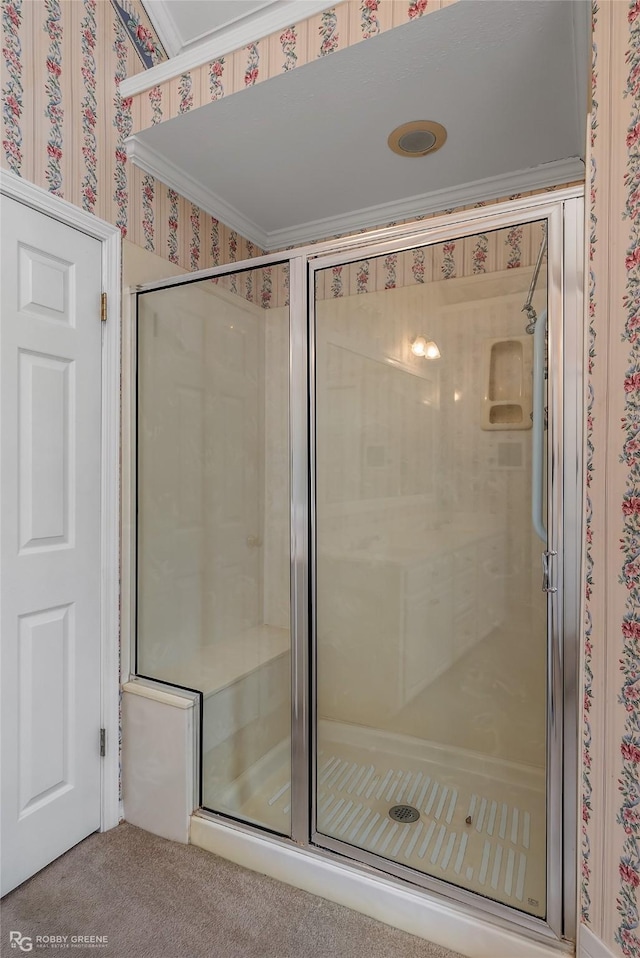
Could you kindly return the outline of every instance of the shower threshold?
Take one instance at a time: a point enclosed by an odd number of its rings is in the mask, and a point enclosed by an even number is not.
[[[543,769],[507,762],[405,736],[333,722],[319,722],[316,807],[318,844],[327,836],[354,847],[540,917],[545,913],[545,786]],[[288,830],[291,801],[288,742],[282,742],[245,772],[209,807],[282,833]],[[414,807],[420,816],[414,821],[396,821],[389,813],[394,806],[403,805]],[[207,805],[207,764],[205,759],[204,797]]]

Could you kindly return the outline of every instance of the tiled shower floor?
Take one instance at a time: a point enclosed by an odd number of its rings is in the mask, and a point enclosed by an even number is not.
[[[317,833],[335,838],[401,864],[536,915],[544,915],[545,889],[545,815],[544,782],[542,770],[496,762],[470,753],[444,749],[414,739],[373,733],[366,729],[324,723],[318,759]],[[268,764],[262,763],[257,776],[252,770],[234,784],[226,802],[237,816],[250,818],[278,831],[288,831],[291,795],[287,748],[274,749]],[[394,821],[388,816],[391,806],[406,803],[419,811],[420,818],[411,825]]]

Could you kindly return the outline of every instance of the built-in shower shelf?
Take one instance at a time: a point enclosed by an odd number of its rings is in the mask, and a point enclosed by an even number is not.
[[[266,625],[259,625],[221,641],[217,640],[197,650],[178,665],[172,664],[167,680],[174,684],[201,691],[207,697],[242,679],[288,652],[290,648],[290,630]],[[163,676],[159,674],[157,678],[162,681]]]
[[[486,340],[484,352],[485,390],[482,407],[482,418],[481,422],[483,430],[519,430],[530,429],[532,425],[531,413],[532,409],[532,336],[523,336]]]

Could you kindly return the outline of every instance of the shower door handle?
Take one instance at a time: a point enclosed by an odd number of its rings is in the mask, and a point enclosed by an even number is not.
[[[552,587],[551,584],[550,558],[557,556],[557,551],[546,551],[542,553],[542,560],[543,576],[542,591],[547,594],[552,593],[557,593],[557,587]]]
[[[544,502],[543,487],[544,455],[545,379],[545,348],[547,320],[547,312],[545,309],[537,319],[534,331],[533,356],[533,377],[532,470],[532,520],[535,531],[543,542],[547,542],[547,533],[544,520]]]

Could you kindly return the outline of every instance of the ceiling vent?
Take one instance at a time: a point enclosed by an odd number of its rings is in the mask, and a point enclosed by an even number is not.
[[[431,121],[419,120],[403,124],[394,129],[388,138],[388,144],[391,150],[399,155],[407,157],[419,157],[435,152],[445,143],[447,136],[446,130],[441,124]]]

